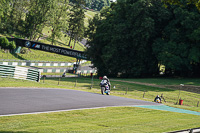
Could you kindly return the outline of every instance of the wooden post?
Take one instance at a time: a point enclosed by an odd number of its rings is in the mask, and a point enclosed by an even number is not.
[[[165,100],[163,101],[166,102],[164,96],[163,98],[163,94],[161,94],[161,99]]]
[[[179,103],[180,92],[180,88],[179,90],[178,101]]]
[[[128,86],[126,89],[126,95],[128,91]]]
[[[145,93],[145,92],[144,90],[143,97],[144,99]]]
[[[93,87],[93,74],[92,77],[91,86],[91,90]]]
[[[45,77],[44,75],[43,82],[44,84],[45,81]]]
[[[198,100],[197,107],[199,106],[199,102]]]
[[[58,84],[59,86],[60,78],[59,76]]]
[[[77,80],[76,80],[74,88],[75,87],[76,87]]]

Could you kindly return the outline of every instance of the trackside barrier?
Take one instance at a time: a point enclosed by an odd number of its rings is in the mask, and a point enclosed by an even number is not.
[[[72,63],[64,62],[50,62],[40,61],[36,61],[20,60],[0,60],[0,64],[6,65],[21,66],[73,66],[71,65],[76,64],[76,62]],[[80,61],[80,64],[87,62],[86,60],[82,60],[84,61]],[[91,65],[90,63],[89,65]]]
[[[94,70],[77,70],[77,74],[82,74],[80,73],[85,74],[97,73],[97,70],[93,69]]]
[[[40,71],[36,69],[30,69],[23,67],[14,66],[8,65],[4,65],[0,64],[0,77],[6,78],[7,77],[11,78],[20,79],[26,80],[35,81],[39,82],[40,80]]]

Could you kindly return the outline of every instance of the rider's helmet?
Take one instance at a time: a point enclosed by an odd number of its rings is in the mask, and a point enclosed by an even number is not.
[[[107,79],[107,76],[103,76],[103,79]]]

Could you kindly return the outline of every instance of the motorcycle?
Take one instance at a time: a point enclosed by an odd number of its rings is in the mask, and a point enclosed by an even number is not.
[[[161,97],[160,97],[157,95],[154,100],[154,102],[158,103],[162,103],[161,100],[162,100]]]
[[[102,80],[100,83],[102,96],[103,95],[105,94],[110,95],[110,91],[109,86],[107,82],[107,80]]]

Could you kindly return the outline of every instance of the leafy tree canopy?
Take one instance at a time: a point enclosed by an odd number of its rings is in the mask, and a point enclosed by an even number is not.
[[[155,74],[158,70],[158,65],[152,52],[151,46],[153,39],[159,35],[158,31],[162,24],[161,24],[165,19],[165,17],[161,17],[159,21],[157,19],[156,15],[163,16],[169,15],[165,8],[161,8],[162,6],[161,2],[159,3],[153,0],[149,2],[149,1],[140,0],[136,1],[128,0],[125,2],[119,2],[112,7],[112,11],[106,17],[106,19],[100,19],[96,29],[96,33],[92,37],[89,43],[88,53],[93,59],[94,64],[98,67],[98,71],[100,75],[106,74],[116,76],[117,74],[121,74],[127,77],[140,76],[151,75]],[[154,22],[158,22],[157,24]]]
[[[112,8],[110,12],[106,11],[106,15],[97,17],[94,18],[87,32],[90,33],[88,45],[89,45],[87,52],[90,57],[92,57],[94,65],[98,68],[99,75],[108,75],[115,76],[119,75],[127,77],[140,77],[157,75],[159,72],[159,65],[165,65],[166,67],[167,73],[184,76],[194,75],[198,73],[200,74],[199,70],[200,66],[200,56],[199,37],[200,21],[199,12],[192,5],[180,6],[168,6],[166,9],[161,1],[153,0],[126,0],[124,1],[118,1]]]
[[[200,57],[200,41],[199,37],[200,33],[200,15],[198,11],[193,10],[193,8],[172,7],[171,9],[173,16],[171,17],[171,21],[166,25],[162,33],[162,37],[155,40],[155,41],[153,45],[154,54],[155,52],[157,58],[160,62],[160,63],[165,65],[166,69],[167,72],[172,73],[172,71],[177,75],[185,76],[192,75],[199,75],[200,71],[199,69]]]
[[[161,0],[166,4],[170,4],[184,6],[187,4],[192,4],[196,6],[199,11],[200,9],[200,0],[186,0],[188,1],[184,0]]]

